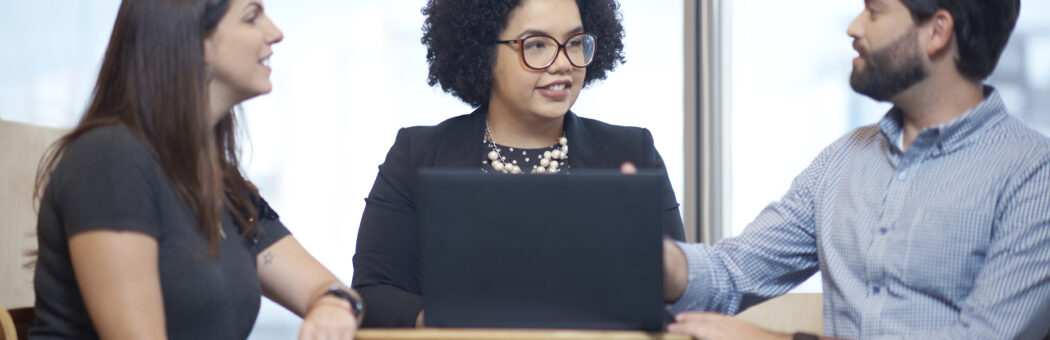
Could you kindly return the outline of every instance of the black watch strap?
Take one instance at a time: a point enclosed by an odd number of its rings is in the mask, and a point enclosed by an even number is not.
[[[356,298],[339,285],[335,285],[328,289],[324,294],[325,297],[329,295],[344,299],[349,303],[352,313],[357,320],[359,328],[363,320],[364,312],[364,305],[362,301]]]
[[[820,340],[820,337],[816,335],[808,333],[797,332],[792,335],[792,340]]]

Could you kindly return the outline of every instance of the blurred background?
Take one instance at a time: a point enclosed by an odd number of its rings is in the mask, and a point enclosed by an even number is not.
[[[308,1],[266,0],[266,11],[286,36],[271,59],[273,92],[243,104],[247,141],[244,148],[246,171],[300,242],[345,282],[353,276],[352,259],[361,212],[378,168],[400,127],[432,124],[471,111],[470,107],[426,84],[425,48],[420,44],[423,0],[367,1],[317,0]],[[728,129],[730,173],[724,177],[729,214],[723,235],[738,235],[765,205],[780,198],[792,180],[825,146],[854,127],[875,123],[889,107],[853,93],[848,84],[850,61],[855,54],[844,31],[863,6],[863,0],[811,0],[804,3],[777,0],[721,0],[728,57],[721,66],[729,84],[724,114],[731,120]],[[73,127],[85,109],[118,7],[118,0],[0,0],[0,119],[63,128]],[[584,90],[573,112],[615,124],[642,126],[652,130],[680,202],[684,202],[684,118],[683,34],[684,0],[621,0],[628,61],[605,80]],[[1050,133],[1050,0],[1025,0],[1019,25],[995,74],[987,81],[1001,91],[1011,112],[1044,133]],[[280,307],[265,300],[252,339],[294,339],[300,320]],[[820,291],[819,280],[810,280],[797,291]]]

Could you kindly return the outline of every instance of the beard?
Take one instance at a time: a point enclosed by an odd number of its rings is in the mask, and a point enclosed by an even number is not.
[[[850,84],[854,91],[867,96],[877,101],[887,101],[929,76],[928,70],[924,67],[918,46],[918,29],[914,28],[889,46],[872,52],[867,56],[862,55],[865,66],[862,71],[854,67],[850,80]]]

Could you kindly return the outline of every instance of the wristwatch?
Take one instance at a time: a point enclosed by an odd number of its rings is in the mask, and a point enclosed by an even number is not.
[[[792,336],[792,340],[820,340],[820,337],[816,335],[807,333],[797,332],[799,333],[794,333]]]
[[[359,327],[360,327],[364,314],[364,305],[362,301],[356,298],[339,285],[333,285],[321,296],[327,296],[329,295],[344,299],[349,303],[351,311],[357,321]]]

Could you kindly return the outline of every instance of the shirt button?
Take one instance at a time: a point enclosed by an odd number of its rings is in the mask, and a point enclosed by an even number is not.
[[[875,294],[879,294],[881,290],[879,286],[873,286],[872,288],[872,292]]]
[[[905,180],[907,176],[905,171],[901,171],[898,175],[898,179],[902,181],[904,181]]]
[[[888,230],[888,229],[884,227],[879,229],[880,234],[884,234],[883,235],[887,234]]]

